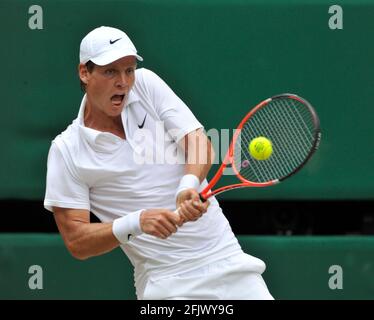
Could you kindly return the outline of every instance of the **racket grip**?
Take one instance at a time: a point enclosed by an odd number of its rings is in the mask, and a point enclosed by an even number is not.
[[[200,193],[199,192],[199,197],[201,202],[205,203],[207,200],[205,198],[204,199]],[[178,208],[173,212],[179,214],[179,208]]]

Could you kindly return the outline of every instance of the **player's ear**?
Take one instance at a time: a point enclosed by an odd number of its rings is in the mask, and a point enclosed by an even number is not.
[[[85,84],[87,84],[89,71],[88,70],[86,65],[84,64],[79,64],[78,67],[78,72],[80,80]]]

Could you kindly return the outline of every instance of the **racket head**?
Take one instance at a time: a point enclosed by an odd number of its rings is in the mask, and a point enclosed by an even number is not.
[[[263,101],[251,110],[242,120],[238,126],[224,160],[219,169],[209,183],[200,194],[202,202],[210,197],[229,190],[246,187],[265,187],[277,184],[296,173],[306,164],[318,147],[321,139],[320,122],[315,110],[307,100],[297,95],[289,93],[285,93],[274,96]],[[251,156],[248,148],[251,140],[260,136],[268,138],[272,144],[273,152],[268,160],[256,160]],[[227,166],[231,166],[241,183],[228,185],[212,190],[222,175]],[[243,167],[243,161],[246,161],[247,165]],[[257,129],[251,129],[252,124]],[[292,165],[287,165],[288,161]]]
[[[318,148],[321,139],[320,122],[315,110],[307,100],[294,94],[286,93],[271,97],[263,101],[250,111],[242,120],[236,130],[234,136],[229,152],[229,156],[232,167],[237,176],[245,186],[266,186],[273,185],[290,177],[302,168],[307,162]],[[273,151],[270,157],[265,160],[258,160],[253,157],[250,152],[249,147],[250,142],[257,137],[265,137],[271,142]]]

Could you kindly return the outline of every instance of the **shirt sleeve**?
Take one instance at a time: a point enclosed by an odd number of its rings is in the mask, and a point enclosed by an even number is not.
[[[48,156],[46,184],[46,190],[44,202],[44,207],[48,210],[52,212],[52,207],[57,207],[77,209],[85,209],[90,210],[89,197],[89,187],[83,182],[73,175],[69,169],[61,152],[55,143],[52,143]]]
[[[171,135],[176,142],[182,139],[188,133],[203,127],[202,125],[187,106],[171,89],[160,77],[150,70],[144,69],[143,78],[146,88],[158,115],[159,115],[160,120],[164,122],[165,128]]]

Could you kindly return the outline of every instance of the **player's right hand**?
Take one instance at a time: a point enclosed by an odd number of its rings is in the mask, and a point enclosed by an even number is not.
[[[180,216],[176,213],[172,211],[165,209],[149,209],[142,212],[140,216],[140,225],[143,232],[157,237],[163,239],[165,239],[177,231],[177,227],[182,225],[183,221]]]
[[[187,189],[182,191],[178,194],[177,199],[176,205],[178,209],[179,214],[184,222],[193,221],[197,220],[206,212],[210,204],[209,200],[203,203],[200,199],[199,194],[195,189]]]

